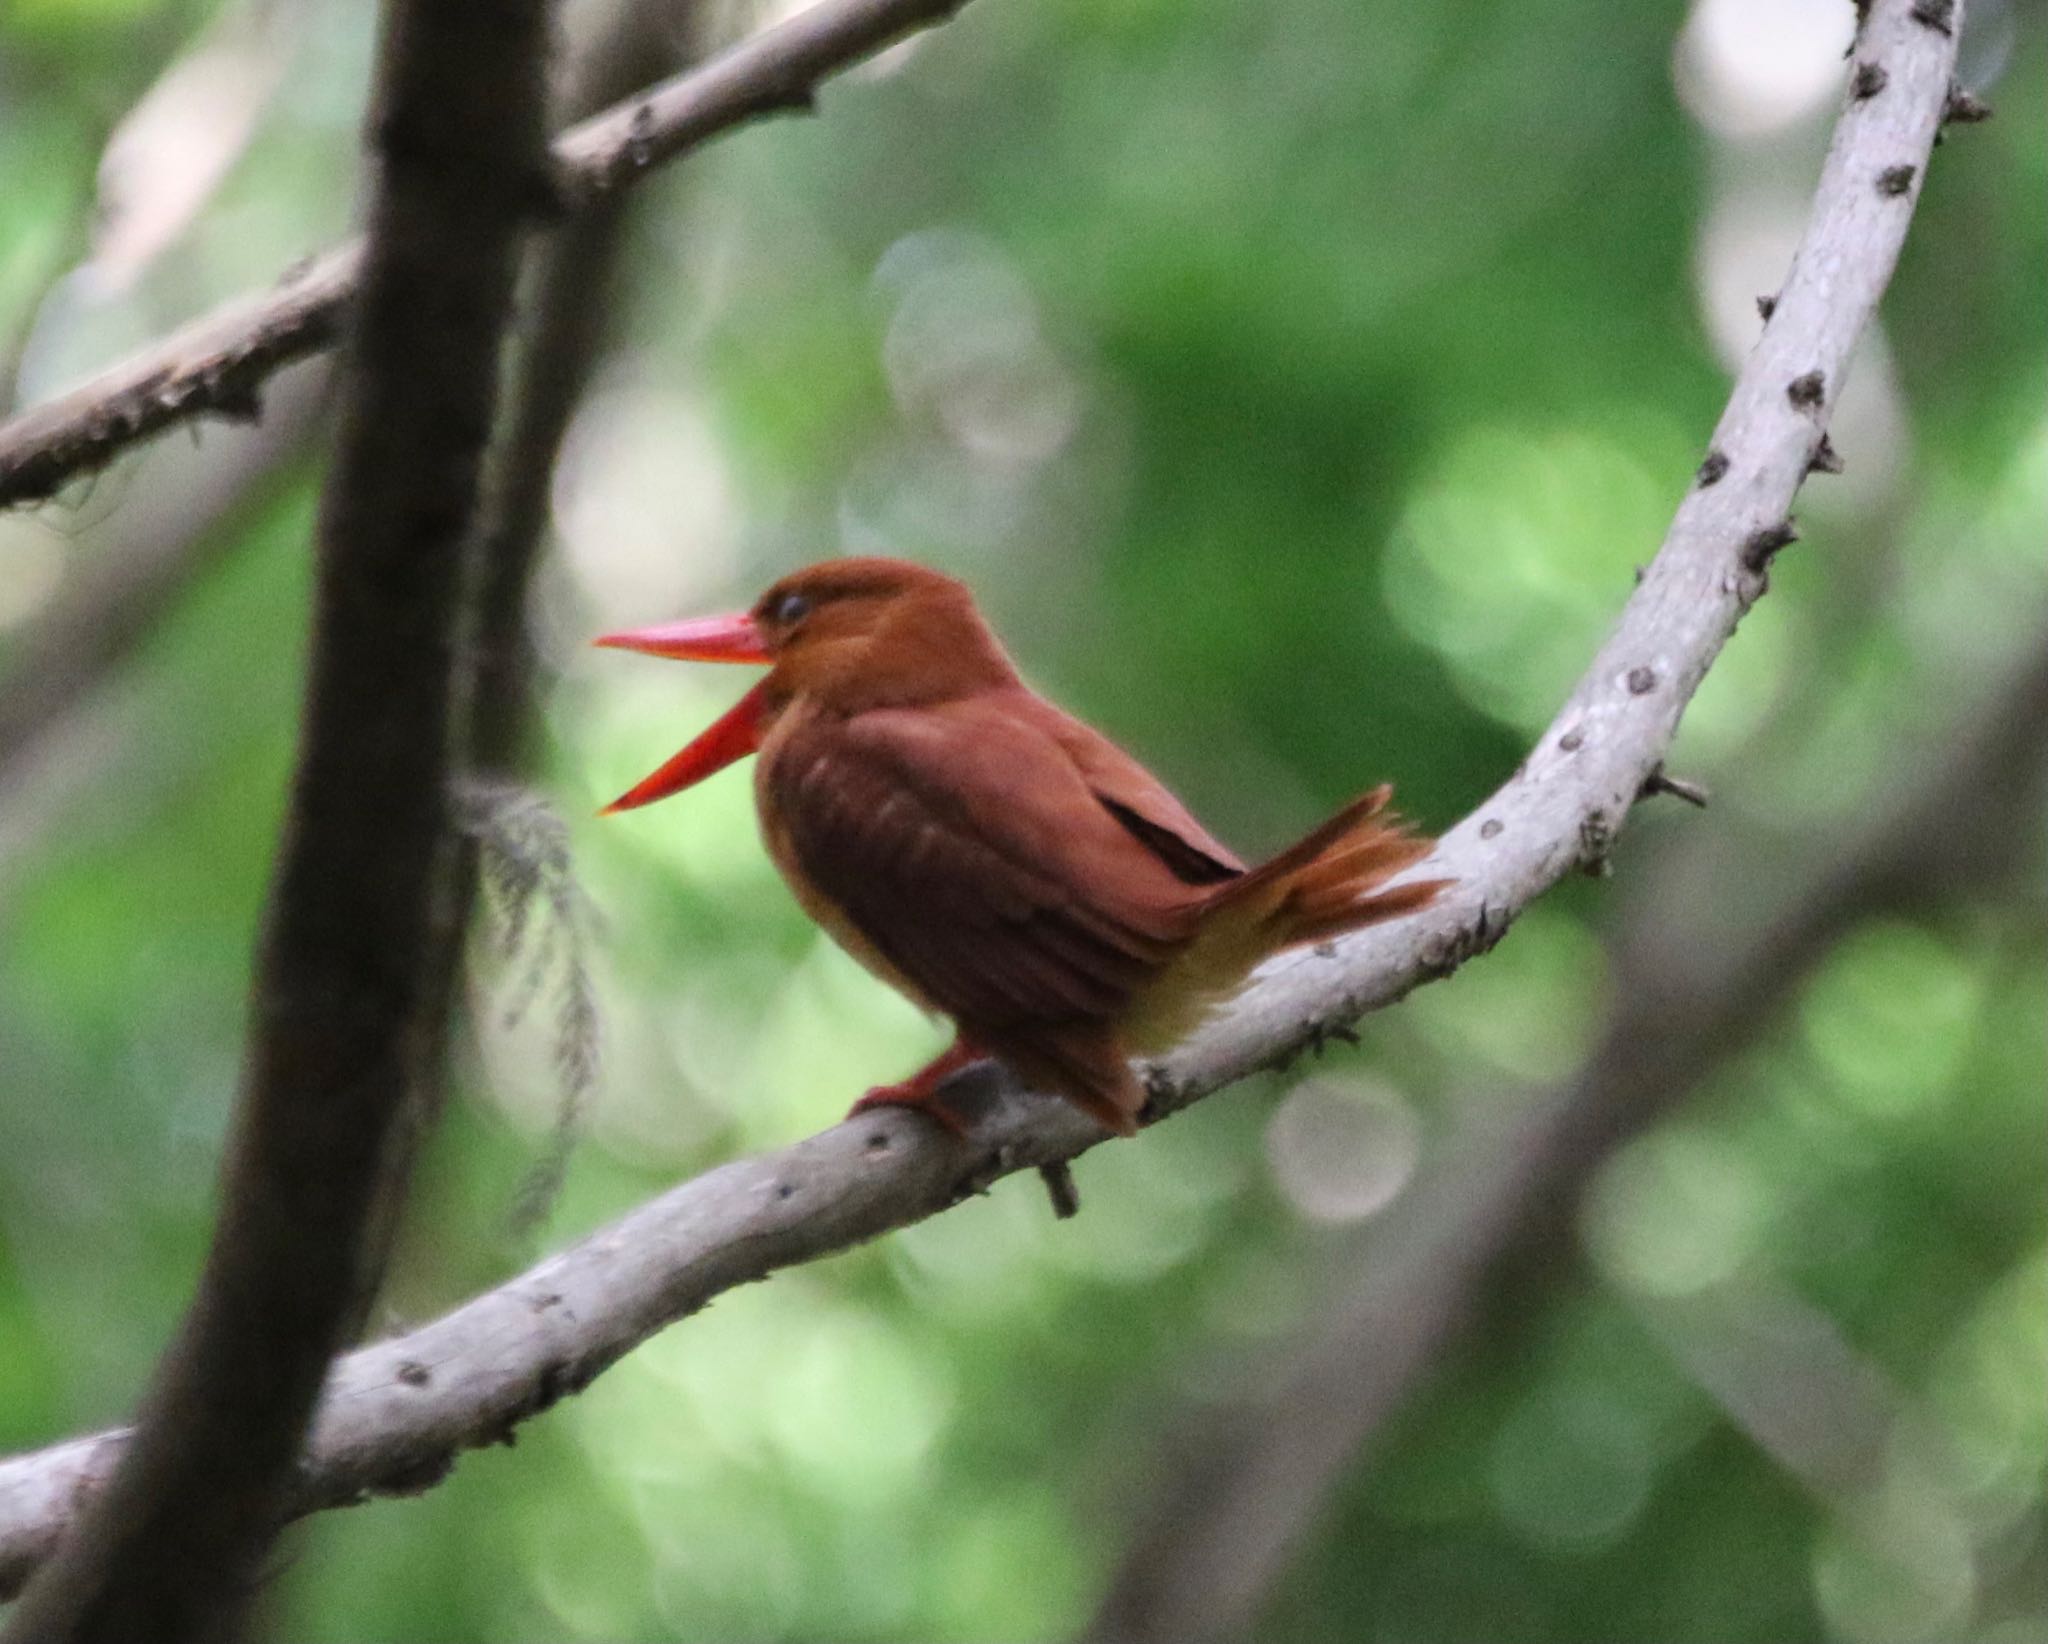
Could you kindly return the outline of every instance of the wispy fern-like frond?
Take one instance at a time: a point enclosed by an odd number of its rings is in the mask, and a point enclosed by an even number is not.
[[[491,927],[490,946],[512,975],[498,1012],[505,1029],[516,1027],[551,988],[554,1011],[553,1058],[560,1086],[556,1118],[540,1157],[521,1186],[511,1218],[515,1232],[529,1229],[545,1216],[561,1186],[599,1070],[600,1028],[595,994],[586,960],[586,942],[595,917],[575,877],[565,823],[542,796],[513,782],[471,778],[459,789],[459,812],[464,830],[477,846],[481,898]]]

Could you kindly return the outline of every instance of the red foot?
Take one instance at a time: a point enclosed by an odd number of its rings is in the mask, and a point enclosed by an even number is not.
[[[907,1107],[925,1114],[958,1138],[966,1139],[969,1127],[938,1098],[938,1088],[950,1075],[984,1057],[987,1053],[963,1039],[957,1039],[951,1047],[907,1080],[871,1088],[849,1110],[848,1118],[884,1106]]]

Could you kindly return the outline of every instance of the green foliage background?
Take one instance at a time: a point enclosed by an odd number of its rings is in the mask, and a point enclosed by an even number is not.
[[[518,1013],[523,964],[480,954],[463,1088],[430,1152],[384,1326],[427,1316],[698,1168],[802,1135],[930,1052],[938,1034],[821,941],[780,888],[755,839],[744,775],[614,822],[588,815],[726,703],[730,680],[584,650],[599,627],[739,604],[780,570],[839,550],[899,551],[968,577],[1033,678],[1151,762],[1221,834],[1256,854],[1383,778],[1427,825],[1446,826],[1508,773],[1610,621],[1696,465],[1729,377],[1709,315],[1728,227],[1795,211],[1818,168],[1825,109],[1746,137],[1716,130],[1675,51],[1683,7],[1370,0],[979,0],[938,35],[827,91],[818,118],[750,129],[644,188],[606,366],[570,441],[535,625],[550,664],[544,792],[571,818],[606,1060],[564,1195],[538,1233],[507,1226],[559,1093],[548,1055],[559,973]],[[1606,941],[1620,894],[1703,830],[1749,842],[1759,865],[1654,910],[1673,943],[1770,916],[1771,870],[1821,862],[2043,631],[2048,513],[2048,57],[2038,4],[1980,5],[1964,55],[2000,116],[1949,137],[1838,435],[1849,473],[1810,485],[1793,548],[1689,718],[1673,765],[1712,784],[1713,809],[1639,816],[1608,884],[1565,886],[1487,960],[1368,1025],[1364,1048],[1235,1092],[1081,1165],[1082,1217],[1055,1227],[1030,1180],[868,1248],[721,1300],[429,1495],[332,1514],[294,1534],[266,1601],[276,1635],[300,1640],[1054,1639],[1082,1630],[1159,1483],[1162,1443],[1308,1330],[1373,1247],[1370,1221],[1319,1216],[1286,1150],[1285,1113],[1359,1121],[1361,1171],[1391,1135],[1434,1169],[1469,1124],[1573,1073],[1628,975]],[[1473,1331],[1341,1486],[1273,1597],[1259,1636],[1275,1640],[2041,1641],[2048,1454],[2042,872],[2038,840],[1997,896],[1855,922],[1759,1039],[1595,1178],[1571,1257],[1486,1290]],[[124,1416],[190,1289],[237,1061],[248,966],[294,733],[316,463],[306,458],[230,521],[217,563],[35,767],[0,772],[0,1448],[28,1448]],[[15,0],[0,19],[0,322],[31,400],[343,229],[371,19],[331,0],[230,12],[123,0]],[[86,248],[92,176],[108,128],[175,55],[264,27],[284,74],[216,190],[121,291],[50,284]],[[1786,1296],[1871,1371],[1887,1446],[1854,1499],[1805,1484],[1655,1325],[1671,1303]],[[130,465],[36,516],[0,520],[0,648],[151,502],[158,470]],[[1791,1347],[1755,1373],[1794,1386],[1807,1368]]]

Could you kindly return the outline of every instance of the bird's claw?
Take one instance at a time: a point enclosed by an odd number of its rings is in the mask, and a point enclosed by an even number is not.
[[[847,1115],[848,1119],[886,1107],[907,1109],[926,1115],[955,1137],[965,1141],[969,1133],[966,1123],[943,1104],[930,1089],[913,1080],[872,1087],[852,1105]]]

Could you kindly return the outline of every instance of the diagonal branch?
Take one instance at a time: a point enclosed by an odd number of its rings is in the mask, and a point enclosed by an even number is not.
[[[306,261],[270,291],[239,298],[61,397],[0,424],[0,507],[45,500],[73,478],[103,466],[127,447],[183,420],[207,413],[242,418],[258,415],[262,385],[280,366],[333,346],[362,281],[363,242],[358,238]],[[809,108],[820,83],[903,37],[952,15],[966,0],[828,0],[735,46],[700,68],[675,76],[570,129],[554,145],[555,193],[566,210],[579,213],[725,131],[759,118]]]
[[[1156,1118],[1277,1061],[1489,948],[1528,902],[1577,866],[1597,863],[1670,744],[1683,708],[1742,615],[1764,590],[1770,554],[1787,541],[1787,512],[1815,454],[1853,349],[1894,267],[1940,121],[1954,63],[1955,34],[1922,20],[1928,0],[1874,0],[1857,51],[1889,72],[1884,94],[1845,101],[1802,243],[1769,327],[1738,379],[1698,481],[1596,660],[1521,769],[1413,871],[1460,883],[1416,918],[1270,965],[1229,1009],[1149,1072]],[[305,1510],[434,1483],[461,1449],[493,1440],[588,1381],[649,1335],[735,1286],[934,1214],[1006,1173],[1072,1158],[1103,1139],[1079,1113],[968,1073],[989,1100],[970,1141],[956,1140],[906,1114],[866,1115],[777,1152],[725,1165],[678,1187],[521,1276],[409,1334],[353,1353],[336,1368],[303,1462],[299,1505]],[[33,1565],[120,1452],[125,1435],[109,1432],[0,1465],[0,1588]],[[1879,177],[1912,166],[1908,187],[1892,193]]]
[[[1847,927],[1875,914],[1996,891],[2031,854],[2028,830],[2048,752],[2048,632],[2014,676],[1932,744],[1941,751],[1905,790],[1846,838],[1830,837],[1771,902],[1770,915],[1725,941],[1705,943],[1669,927],[1669,896],[1646,896],[1618,943],[1614,969],[1627,979],[1587,1065],[1567,1085],[1532,1096],[1510,1123],[1485,1122],[1372,1230],[1341,1290],[1315,1310],[1312,1324],[1244,1378],[1245,1397],[1202,1412],[1183,1443],[1168,1440],[1146,1486],[1156,1508],[1138,1528],[1088,1636],[1127,1642],[1255,1637],[1260,1614],[1340,1483],[1477,1312],[1489,1284],[1525,1303],[1533,1286],[1568,1269],[1555,1258],[1586,1185],[1621,1144],[1656,1125],[1765,1032]],[[1736,851],[1698,845],[1663,878],[1713,881]],[[1498,1271],[1511,1254],[1528,1281],[1502,1285]]]
[[[323,497],[307,699],[296,773],[256,969],[250,1037],[214,1239],[187,1315],[156,1372],[134,1437],[109,1480],[8,1619],[9,1641],[233,1638],[290,1494],[292,1470],[333,1355],[355,1329],[384,1262],[381,1210],[400,1195],[401,1138],[439,1042],[420,1025],[434,999],[425,964],[453,907],[450,757],[463,561],[520,245],[544,171],[545,0],[482,7],[396,0],[384,12],[377,93],[368,132],[380,160],[335,456]]]

